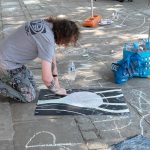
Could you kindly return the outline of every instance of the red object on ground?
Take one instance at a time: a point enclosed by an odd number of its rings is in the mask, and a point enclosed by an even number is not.
[[[84,21],[82,25],[82,26],[87,27],[93,27],[97,26],[97,25],[100,21],[102,17],[98,15],[94,15],[93,17],[89,17],[86,19]]]

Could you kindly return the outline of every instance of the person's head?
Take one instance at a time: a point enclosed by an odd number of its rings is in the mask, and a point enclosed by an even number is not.
[[[44,20],[47,20],[45,21],[52,23],[53,25],[52,31],[53,29],[53,31],[56,44],[60,45],[64,45],[66,46],[70,43],[76,44],[77,41],[79,37],[79,33],[80,35],[79,29],[76,23],[70,20],[66,19],[50,17]]]

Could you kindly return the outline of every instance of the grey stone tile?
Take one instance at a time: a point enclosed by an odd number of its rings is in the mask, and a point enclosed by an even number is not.
[[[6,11],[2,12],[2,17],[11,17],[20,16],[24,16],[24,12],[22,11],[18,11],[20,10],[16,11],[13,11],[9,12],[11,11]]]
[[[101,131],[106,131],[110,129],[110,130],[115,128],[115,126],[114,121],[113,121],[109,120],[111,121],[101,122],[95,122],[94,124],[96,128],[97,129]]]
[[[39,148],[39,150],[41,150],[44,146],[46,148],[50,147],[55,148],[66,146],[64,147],[70,146],[68,147],[80,146],[84,145],[81,135],[73,119],[69,119],[63,118],[65,119],[51,119],[39,120],[32,122],[16,123],[14,126],[15,131],[14,140],[15,150],[22,150],[29,149],[32,147]]]
[[[12,13],[10,12],[18,11],[22,11],[21,7],[11,7],[5,8],[6,7],[2,8],[2,12],[6,13],[5,12],[7,13],[8,12]]]
[[[97,135],[96,134],[94,131],[82,131],[82,135],[84,140],[86,141],[98,139]]]
[[[11,113],[10,106],[8,102],[0,102],[0,140],[10,140],[10,142],[13,138],[14,133],[13,126],[12,118]]]
[[[0,150],[16,150],[14,148],[13,141],[5,140],[7,141],[3,140],[1,141],[0,139]]]
[[[23,24],[26,20],[27,19],[23,16],[21,17],[7,17],[3,18],[3,24],[6,25],[16,25],[21,24],[19,25]]]
[[[107,149],[108,147],[108,145],[104,143],[103,143],[98,139],[96,140],[87,142],[88,149],[91,150],[103,149]]]
[[[77,123],[81,124],[91,122],[90,118],[81,116],[75,116],[75,121],[76,119]]]
[[[113,144],[119,143],[121,141],[125,139],[122,137],[120,137],[119,132],[117,132],[114,130],[106,132],[105,131],[101,131],[100,134],[100,142],[104,144],[108,145],[108,147],[112,145]]]
[[[149,80],[148,78],[134,78],[136,77],[133,78],[128,80],[127,83],[127,87],[130,88],[130,87],[135,88],[145,88],[145,87],[146,83],[147,85],[146,87],[150,88],[149,87],[149,83],[148,85],[147,82],[148,84]]]
[[[22,2],[26,5],[31,5],[32,4],[36,5],[40,4],[40,1],[39,0],[31,1],[33,0],[29,1],[31,0],[25,0]]]
[[[28,5],[25,7],[30,11],[37,9],[36,10],[43,8],[41,5],[37,5],[32,4]],[[49,7],[49,6],[48,5],[48,7]]]
[[[11,1],[2,1],[1,4],[3,6],[9,6],[10,7],[15,5],[19,5],[19,2]]]
[[[20,103],[12,103],[11,105],[11,109],[14,123],[15,122],[20,122],[29,121],[33,121],[42,119],[47,118],[49,119],[54,118],[62,118],[62,116],[35,116],[34,113],[36,107],[36,103],[26,103],[28,104]]]
[[[87,123],[79,124],[79,127],[81,131],[86,131],[95,130],[95,126],[91,123],[89,122]]]
[[[149,88],[145,87],[146,88],[137,87],[135,88],[131,88],[133,89],[129,88],[123,89],[123,92],[125,96],[127,102],[133,107],[132,110],[133,108],[138,112],[143,114],[147,114],[149,113],[150,103],[149,98],[150,100]]]
[[[2,21],[0,19],[0,32],[2,29]]]

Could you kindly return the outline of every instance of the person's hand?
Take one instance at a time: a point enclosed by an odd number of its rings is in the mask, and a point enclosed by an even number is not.
[[[58,77],[54,77],[53,83],[52,81],[51,83],[52,85],[48,87],[51,92],[57,95],[62,95],[63,96],[67,95],[67,93],[65,89],[61,87],[60,86],[59,82]]]
[[[54,77],[55,84],[56,88],[56,90],[55,94],[60,95],[67,95],[67,93],[65,89],[61,87],[60,86],[59,82],[58,77]]]
[[[56,89],[56,90],[55,94],[58,95],[62,95],[63,96],[67,95],[67,93],[65,89],[63,88],[60,88]]]

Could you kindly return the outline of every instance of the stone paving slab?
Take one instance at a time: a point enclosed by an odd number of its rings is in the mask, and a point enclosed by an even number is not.
[[[59,116],[35,116],[34,113],[36,107],[36,103],[25,104],[19,103],[15,103],[11,104],[12,117],[14,122],[23,122],[34,121],[42,119],[59,119],[60,117],[60,119],[63,117]]]
[[[12,119],[10,106],[8,102],[1,102],[0,105],[0,141],[3,140],[9,140],[9,141],[13,140],[14,131],[13,128],[13,124]]]
[[[14,134],[13,124],[12,120],[11,111],[9,103],[5,101],[3,97],[0,97],[0,150],[14,150],[13,138]]]
[[[5,142],[5,140],[1,140],[0,143],[0,149],[3,150],[16,150],[14,149],[14,145],[13,141],[6,140]]]
[[[84,147],[84,142],[83,141],[80,132],[79,132],[75,122],[74,119],[62,118],[64,119],[50,119],[31,121],[27,122],[29,121],[15,123],[14,126],[15,131],[14,140],[15,150],[35,149],[38,148],[36,149],[42,150],[44,146],[44,148],[48,149],[54,149],[57,147],[81,147],[81,150],[82,150],[82,147]],[[84,148],[83,148],[83,150],[87,150]]]

